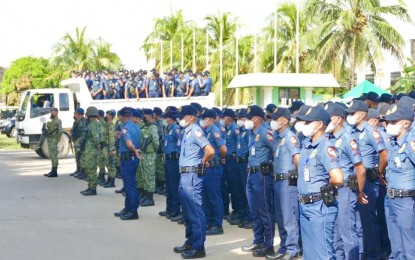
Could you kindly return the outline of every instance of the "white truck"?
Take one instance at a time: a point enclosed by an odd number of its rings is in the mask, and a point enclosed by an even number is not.
[[[73,123],[73,115],[77,108],[81,107],[85,109],[90,106],[94,106],[105,111],[112,109],[117,111],[126,106],[136,108],[150,108],[159,107],[163,110],[168,106],[174,106],[178,107],[196,102],[202,105],[202,107],[210,107],[214,106],[215,94],[211,93],[207,96],[192,97],[188,99],[184,97],[152,98],[144,98],[139,100],[133,99],[128,100],[124,99],[93,100],[84,79],[79,78],[68,79],[61,82],[63,88],[43,89],[33,89],[23,92],[16,117],[17,135],[16,139],[20,144],[22,148],[33,149],[40,157],[49,158],[49,154],[47,140],[40,143],[43,124],[49,120],[50,116],[51,107],[55,107],[59,109],[59,117],[62,121],[62,126],[65,131],[58,145],[59,159],[64,157],[70,152],[70,133]]]

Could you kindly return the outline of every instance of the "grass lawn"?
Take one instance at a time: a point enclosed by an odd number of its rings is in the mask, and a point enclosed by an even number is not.
[[[23,149],[19,146],[21,145],[17,143],[15,138],[9,138],[4,134],[0,134],[0,150],[12,150]]]

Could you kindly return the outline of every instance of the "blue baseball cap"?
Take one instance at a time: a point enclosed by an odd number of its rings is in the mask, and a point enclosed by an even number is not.
[[[175,113],[177,112],[173,111],[170,110],[166,112],[161,115],[162,118],[170,118],[175,119]]]
[[[377,93],[373,92],[370,92],[366,94],[365,99],[365,100],[369,100],[373,102],[378,103],[379,101],[379,95]]]
[[[276,105],[271,103],[272,104],[268,104],[265,109],[267,111],[265,112],[271,113],[275,112],[274,111],[277,107]]]
[[[372,118],[376,119],[380,119],[380,116],[378,110],[370,108],[369,108],[368,112],[367,119],[372,119]]]
[[[353,100],[345,110],[348,114],[351,114],[359,111],[364,112],[368,112],[369,107],[368,106],[364,101],[360,100]]]
[[[207,118],[211,118],[215,119],[217,116],[216,112],[212,109],[204,109],[202,112],[202,113],[199,117],[203,119]]]
[[[301,107],[298,112],[295,116],[295,117],[297,120],[299,116],[304,115],[305,115],[307,111],[312,107],[308,105],[305,105],[301,106]]]
[[[244,117],[247,117],[248,119],[252,119],[253,117],[258,116],[264,118],[265,114],[262,108],[256,105],[252,105],[247,108],[247,112]]]
[[[98,115],[99,117],[103,117],[105,114],[106,113],[102,110],[98,110]]]
[[[392,103],[393,99],[393,96],[391,94],[387,93],[383,93],[379,98],[379,102]]]
[[[272,113],[268,115],[268,117],[274,120],[276,120],[281,117],[284,117],[288,119],[289,121],[291,118],[291,114],[289,109],[287,108],[280,107],[276,107]]]
[[[315,106],[313,107],[312,107],[303,115],[298,116],[298,119],[302,121],[309,122],[321,121],[326,127],[330,122],[330,116],[324,108],[320,106]]]
[[[325,109],[330,116],[336,116],[345,117],[346,114],[344,108],[338,104],[332,102],[328,102],[325,106]]]
[[[152,109],[146,109],[148,108],[142,110],[143,115],[149,115],[154,116],[154,113]]]
[[[155,106],[153,110],[154,114],[155,114],[159,116],[162,115],[163,111],[160,109],[162,108],[156,107]]]
[[[222,112],[219,108],[215,107],[212,107],[212,108],[218,115],[222,113]]]
[[[116,110],[109,110],[105,112],[107,113],[105,114],[112,116],[110,117],[115,117],[116,112],[114,111]]]
[[[125,117],[131,117],[132,113],[135,110],[129,107],[125,107],[123,108],[119,111],[119,115]]]
[[[141,118],[142,118],[142,115],[140,111],[136,109],[132,111],[132,117]]]
[[[414,120],[414,111],[411,109],[405,106],[398,104],[397,105],[393,105],[387,113],[385,117],[383,118],[387,121],[391,121],[406,120],[413,122]]]
[[[84,115],[84,109],[82,108],[77,108],[75,112],[76,113],[82,115]]]
[[[415,99],[412,98],[408,96],[404,96],[402,97],[401,97],[397,103],[399,105],[405,106],[413,110],[414,110],[415,106]]]
[[[176,111],[175,117],[181,119],[186,116],[189,115],[193,116],[197,116],[197,111],[195,107],[191,105],[186,105],[181,107],[180,107],[177,112]]]
[[[232,109],[228,108],[225,108],[219,116],[222,118],[227,116],[230,117],[234,118],[235,117],[235,113]]]
[[[194,106],[197,111],[198,112],[202,112],[203,108],[202,107],[199,103],[193,102],[189,105]]]
[[[293,101],[290,106],[289,109],[292,114],[295,111],[300,110],[301,107],[305,105],[302,101],[298,100],[297,101]]]
[[[247,109],[246,108],[243,108],[236,110],[235,116],[238,117],[244,117],[247,112]]]

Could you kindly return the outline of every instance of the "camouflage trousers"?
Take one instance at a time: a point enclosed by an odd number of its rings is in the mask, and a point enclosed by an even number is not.
[[[139,165],[137,169],[136,180],[137,180],[138,188],[143,189],[146,191],[150,192],[154,192],[155,191],[156,161],[156,154],[147,154],[143,153]]]
[[[157,153],[155,162],[156,166],[156,180],[159,181],[165,181],[165,159],[164,154],[158,154]]]
[[[97,156],[99,156],[100,151],[93,150],[95,151],[84,151],[84,152],[81,159],[82,163],[81,163],[84,169],[88,179],[88,187],[92,189],[96,189],[97,185],[97,171],[98,161],[96,160]]]
[[[105,172],[105,168],[107,164],[108,153],[107,150],[109,150],[105,147],[101,149],[98,156],[98,162],[99,174],[104,174]]]
[[[112,156],[109,155],[110,151],[107,149],[106,148],[105,158],[106,166],[108,170],[108,177],[115,178],[116,174],[116,155]]]
[[[58,162],[58,146],[59,140],[55,138],[48,138],[47,140],[50,157],[52,165],[52,167],[57,167],[59,163]]]

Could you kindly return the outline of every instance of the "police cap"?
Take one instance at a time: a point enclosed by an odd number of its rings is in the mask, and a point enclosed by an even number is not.
[[[114,111],[116,110],[111,109],[113,110],[110,110],[106,111],[106,114],[112,117],[115,117],[116,112]]]
[[[248,119],[252,119],[253,117],[258,116],[264,118],[265,115],[263,109],[260,107],[256,105],[252,105],[247,108],[247,112],[244,117],[247,117]]]
[[[266,111],[266,112],[270,113],[274,113],[273,112],[277,107],[276,105],[271,103],[272,104],[268,104],[265,109]]]
[[[369,100],[373,102],[378,103],[379,101],[379,95],[377,93],[373,92],[369,92],[369,94],[368,92],[365,98],[365,100]]]
[[[215,119],[217,115],[217,113],[212,109],[204,109],[201,115],[199,116],[203,119],[207,118],[211,118]]]
[[[295,116],[296,119],[298,119],[298,116],[305,115],[307,111],[312,107],[308,105],[304,105],[302,106],[301,106],[298,112]]]
[[[397,104],[408,107],[409,108],[412,110],[414,110],[415,106],[415,99],[412,98],[408,96],[405,96],[401,97],[397,103]]]
[[[230,117],[234,118],[235,117],[235,113],[234,110],[233,110],[229,108],[224,108],[226,109],[223,109],[222,113],[218,115],[222,118],[227,116]]]
[[[297,101],[293,101],[290,106],[289,109],[291,113],[292,113],[300,109],[304,104],[302,101],[298,100]]]
[[[281,117],[284,117],[288,119],[289,121],[291,118],[291,114],[289,109],[287,108],[280,107],[276,107],[272,113],[268,115],[268,117],[274,120],[276,120]]]
[[[191,105],[187,105],[180,107],[175,115],[175,117],[181,119],[186,116],[189,115],[193,116],[197,116],[197,111],[195,107]]]
[[[119,115],[125,117],[131,117],[132,113],[134,109],[133,109],[129,107],[125,107],[121,109]]]
[[[197,111],[198,112],[202,112],[203,108],[202,107],[199,103],[194,102],[193,101],[190,105],[194,107]]]
[[[154,113],[152,109],[146,109],[148,108],[144,109],[143,108],[142,113],[145,115],[149,115],[154,116]]]
[[[390,103],[392,103],[393,99],[393,96],[391,94],[387,93],[383,93],[379,98],[379,102]]]
[[[131,116],[137,118],[142,118],[142,115],[140,111],[136,109],[132,111]]]
[[[212,107],[212,111],[213,109],[217,114],[221,114],[222,112],[219,108],[215,107]]]
[[[352,114],[359,111],[364,112],[368,112],[369,107],[368,106],[364,101],[360,100],[353,100],[349,105],[347,109],[345,109],[346,112],[350,114]]]
[[[393,105],[387,113],[384,119],[387,121],[391,121],[406,120],[413,122],[414,118],[414,114],[413,110],[409,108],[399,104],[395,105]]]
[[[380,119],[380,116],[378,110],[370,108],[369,108],[368,112],[367,119]]]
[[[103,117],[105,114],[106,113],[102,110],[98,110],[98,115],[99,117]]]
[[[345,117],[345,113],[346,115],[344,108],[338,104],[332,102],[328,102],[325,106],[325,109],[330,116],[336,116]]]
[[[312,107],[303,115],[298,116],[298,119],[302,121],[308,122],[321,121],[326,127],[330,122],[330,116],[325,109],[320,106],[315,106],[313,107]]]
[[[84,109],[81,108],[77,108],[75,112],[76,113],[80,115],[84,115],[85,111],[84,113]]]
[[[240,108],[242,109],[238,109],[235,114],[236,117],[244,117],[247,112],[247,109],[245,108]]]
[[[153,110],[154,114],[155,114],[159,116],[164,112],[160,109],[162,108],[156,107],[155,106]]]

